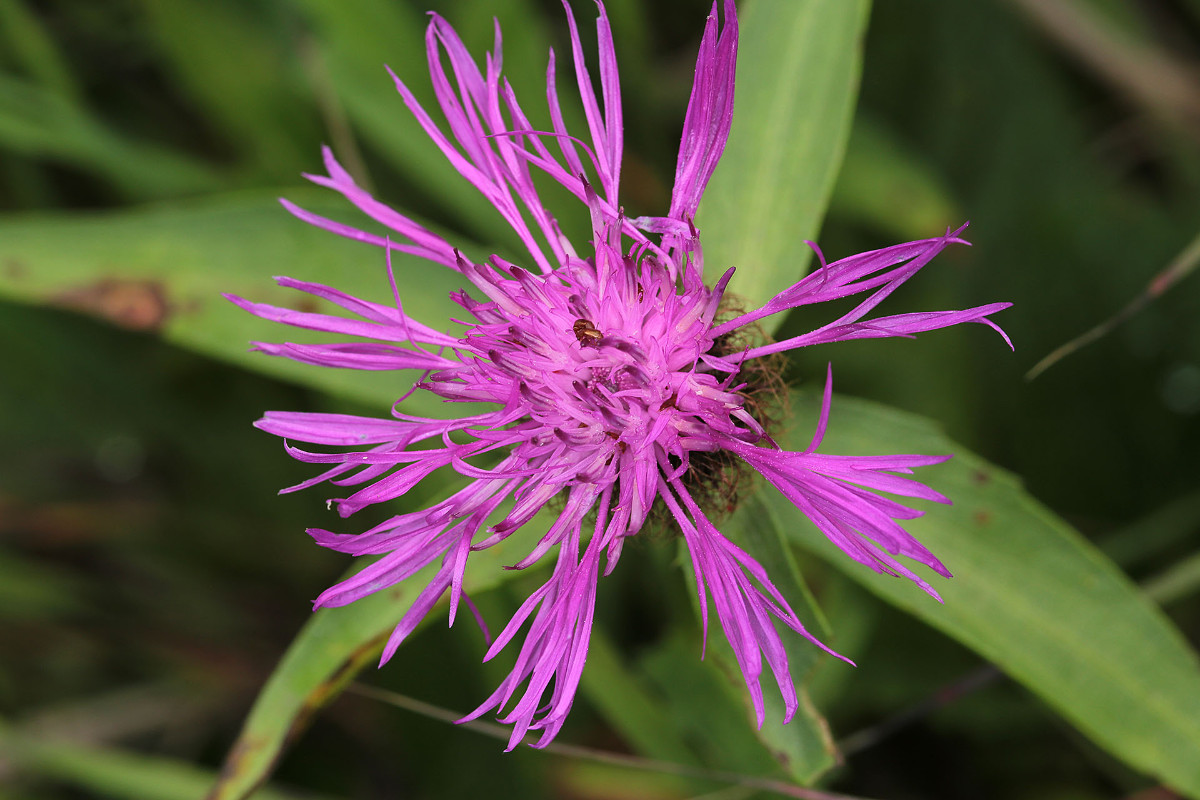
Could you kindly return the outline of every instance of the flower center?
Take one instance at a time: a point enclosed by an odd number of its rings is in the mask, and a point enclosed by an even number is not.
[[[433,374],[422,386],[450,400],[492,402],[505,407],[504,426],[485,437],[514,446],[514,453],[532,468],[566,465],[558,482],[615,485],[636,467],[653,490],[659,469],[666,475],[695,475],[688,482],[728,484],[734,461],[716,460],[730,437],[749,443],[761,441],[767,433],[750,412],[761,389],[762,373],[756,364],[746,371],[741,355],[750,343],[712,334],[714,322],[723,309],[721,291],[703,286],[698,280],[682,281],[655,256],[617,255],[603,247],[591,261],[577,260],[549,275],[536,275],[495,258],[487,265],[463,270],[486,301],[460,291],[454,298],[475,318],[461,342],[461,365]]]

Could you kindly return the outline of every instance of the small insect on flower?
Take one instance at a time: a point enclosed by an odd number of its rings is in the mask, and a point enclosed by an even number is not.
[[[575,320],[573,327],[573,331],[578,341],[582,347],[594,346],[603,336],[601,332],[595,328],[590,320],[581,318]]]
[[[553,130],[536,131],[501,73],[500,37],[482,72],[448,22],[432,13],[426,43],[435,93],[449,132],[442,130],[398,77],[395,87],[419,123],[459,172],[493,204],[525,246],[521,266],[494,255],[478,264],[420,223],[372,198],[325,149],[326,174],[307,177],[338,192],[391,233],[380,237],[284,203],[300,219],[338,235],[382,247],[395,304],[370,303],[327,286],[280,277],[279,283],[330,302],[354,316],[306,312],[229,298],[254,315],[302,328],[364,339],[330,344],[255,343],[265,353],[334,368],[422,371],[416,387],[450,403],[471,404],[459,419],[425,418],[394,410],[384,417],[270,411],[255,425],[288,440],[339,449],[317,453],[289,444],[289,454],[326,469],[294,490],[327,481],[352,491],[331,501],[342,517],[403,496],[435,473],[457,472],[464,488],[442,491],[427,509],[398,514],[358,535],[309,530],[321,546],[379,559],[320,595],[316,606],[343,606],[434,567],[434,575],[398,623],[382,654],[385,662],[447,592],[452,623],[457,613],[471,556],[529,528],[539,539],[515,570],[552,559],[553,567],[487,649],[486,660],[506,649],[529,623],[510,675],[466,720],[495,709],[512,729],[509,750],[535,729],[542,747],[554,738],[568,715],[586,662],[599,579],[617,567],[625,540],[642,532],[654,507],[675,524],[690,557],[702,624],[707,631],[710,601],[745,679],[760,726],[765,708],[760,680],[766,660],[790,718],[800,705],[776,620],[821,648],[758,562],[719,531],[709,515],[733,496],[705,485],[706,475],[731,487],[731,471],[757,472],[850,557],[878,572],[907,576],[936,598],[934,588],[899,560],[902,555],[949,577],[947,568],[898,523],[922,515],[894,497],[949,503],[947,498],[909,477],[915,468],[945,461],[942,455],[839,456],[817,453],[829,421],[830,379],[810,446],[801,451],[784,451],[768,431],[762,399],[772,389],[771,357],[794,348],[853,339],[907,336],[970,321],[995,327],[988,317],[1010,304],[867,318],[879,303],[950,244],[963,243],[956,232],[828,262],[754,311],[735,311],[724,295],[733,271],[706,278],[694,214],[729,137],[739,30],[733,0],[713,4],[701,41],[668,213],[660,217],[626,218],[619,197],[623,140],[619,72],[604,3],[598,5],[599,95],[589,73],[575,21],[565,1],[576,80],[588,129],[583,140],[565,130],[551,57],[546,93]],[[463,321],[420,322],[405,313],[390,262],[397,251],[458,273],[464,288],[452,294]],[[752,333],[764,317],[865,293],[859,304],[826,326],[776,342],[756,340]],[[589,249],[570,243],[533,182],[534,169],[566,188],[593,221]]]

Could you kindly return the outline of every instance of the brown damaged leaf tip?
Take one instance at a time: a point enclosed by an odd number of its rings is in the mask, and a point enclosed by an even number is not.
[[[51,298],[51,302],[62,307],[100,317],[120,327],[132,330],[155,332],[161,329],[173,309],[161,284],[156,281],[107,278],[94,283],[66,290]]]
[[[261,748],[262,744],[242,739],[238,742],[228,755],[214,786],[206,796],[204,800],[226,800],[232,796],[243,797],[247,796],[252,792],[265,780],[266,774],[251,788],[233,795],[229,794],[232,785],[237,782],[245,768],[242,764],[249,760],[254,751]]]
[[[391,632],[390,631],[372,638],[349,653],[343,663],[325,680],[313,687],[306,699],[302,711],[305,716],[300,722],[306,724],[308,716],[326,705],[339,695],[344,689],[368,664],[377,659]]]

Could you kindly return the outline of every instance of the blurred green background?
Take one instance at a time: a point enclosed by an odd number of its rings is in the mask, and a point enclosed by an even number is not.
[[[327,142],[380,196],[485,249],[512,247],[511,234],[455,178],[410,119],[382,67],[385,62],[427,99],[423,12],[428,5],[447,16],[476,54],[491,46],[493,14],[505,29],[505,70],[537,123],[547,47],[569,53],[560,6],[547,0],[0,0],[0,295],[0,627],[0,798],[200,798],[217,774],[257,692],[309,614],[309,601],[347,569],[347,558],[315,547],[302,530],[329,522],[321,493],[275,496],[310,473],[249,424],[266,409],[376,412],[356,376],[297,377],[301,371],[236,355],[258,327],[205,327],[217,290],[254,294],[316,248],[361,284],[381,289],[374,255],[327,242],[273,204],[277,194],[336,209],[334,201],[302,186],[301,171],[320,171],[319,146]],[[971,223],[972,248],[948,251],[897,296],[906,309],[958,308],[1004,299],[1016,305],[998,318],[1018,348],[1012,355],[982,328],[821,348],[792,359],[796,381],[817,381],[832,357],[838,390],[934,418],[957,440],[1023,478],[1028,491],[1076,526],[1140,583],[1175,575],[1166,610],[1194,647],[1200,636],[1200,599],[1186,570],[1200,543],[1200,284],[1186,277],[1101,339],[1027,381],[1024,374],[1047,353],[1131,303],[1200,232],[1200,2],[1180,0],[882,0],[870,12],[857,114],[820,242],[830,259]],[[881,602],[811,558],[800,565],[858,670],[818,677],[812,693],[848,756],[825,780],[834,791],[886,798],[1173,798],[1101,751],[961,645]],[[270,796],[606,798],[750,797],[752,789],[625,770],[528,750],[505,755],[497,741],[350,693],[319,714],[279,764]],[[665,210],[706,2],[699,0],[609,1],[621,64],[626,122],[625,208],[633,214]],[[478,630],[436,622],[368,682],[465,712],[490,691],[499,670],[481,664]],[[616,645],[627,655],[664,641],[690,610],[667,544],[652,542],[611,577],[600,614],[622,632]],[[585,692],[561,738],[611,751],[631,748]],[[154,259],[176,263],[183,276],[168,295],[154,282],[111,277]],[[521,581],[478,598],[497,616],[520,596]],[[687,738],[699,753],[707,746],[703,721]]]

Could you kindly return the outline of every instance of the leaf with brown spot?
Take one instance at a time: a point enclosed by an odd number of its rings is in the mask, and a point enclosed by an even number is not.
[[[152,280],[128,280],[107,278],[87,285],[69,288],[49,299],[52,304],[97,316],[118,326],[133,330],[150,331],[159,331],[172,310],[163,286]]]
[[[4,260],[3,273],[5,279],[15,281],[23,279],[28,273],[28,269],[22,261],[14,258],[8,258]]]
[[[322,369],[250,351],[251,340],[308,342],[328,340],[330,336],[283,326],[256,318],[221,298],[223,291],[239,294],[253,300],[312,311],[332,308],[297,292],[277,287],[271,276],[280,275],[332,285],[364,299],[393,304],[384,257],[378,248],[343,239],[296,220],[280,206],[276,197],[242,193],[108,213],[47,213],[0,218],[0,298],[72,308],[132,329],[155,332],[172,342],[250,369],[387,407],[413,383],[419,374]],[[406,312],[435,323],[454,316],[449,293],[463,284],[459,274],[401,253],[392,254]],[[353,219],[344,202],[331,193],[300,188],[286,190],[287,197],[318,214]],[[407,403],[410,413],[437,415],[441,402],[418,394]],[[373,223],[356,218],[354,224],[369,227]]]
[[[1200,797],[1200,667],[1195,652],[1163,612],[1096,547],[1029,495],[1018,480],[954,443],[927,420],[864,401],[836,396],[821,452],[866,455],[885,453],[955,453],[950,461],[918,470],[915,477],[953,500],[953,507],[925,504],[926,515],[904,526],[943,561],[955,577],[945,581],[918,564],[913,568],[929,577],[946,602],[939,604],[907,580],[875,573],[844,555],[777,492],[763,492],[764,502],[792,523],[783,529],[792,542],[819,554],[870,591],[971,648],[1025,686],[1090,739],[1120,759],[1192,797]],[[793,393],[794,419],[818,419],[821,399],[812,393]],[[801,449],[808,443],[806,432],[798,425],[792,435],[780,437],[783,447]]]

